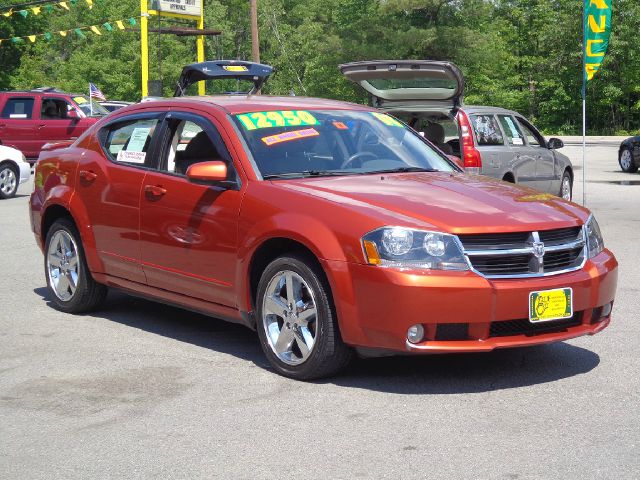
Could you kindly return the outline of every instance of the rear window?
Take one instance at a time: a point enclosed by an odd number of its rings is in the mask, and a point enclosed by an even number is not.
[[[137,165],[144,165],[146,160],[147,155],[153,134],[157,125],[158,119],[140,119],[138,120],[131,120],[115,124],[110,127],[105,139],[104,146],[112,160],[121,163]]]
[[[1,118],[21,119],[31,119],[33,115],[34,101],[34,97],[27,97],[25,98],[9,98],[6,103],[2,111]]]
[[[456,90],[459,87],[457,81],[453,79],[440,79],[426,78],[422,77],[408,78],[388,78],[368,79],[367,81],[377,89],[379,90],[400,89],[431,89],[431,88]]]
[[[471,115],[470,117],[476,136],[477,142],[479,146],[488,145],[503,145],[504,141],[498,123],[493,115]]]

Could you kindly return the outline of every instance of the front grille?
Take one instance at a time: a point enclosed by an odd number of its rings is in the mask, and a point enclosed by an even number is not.
[[[491,322],[489,337],[499,337],[521,335],[532,336],[547,333],[552,333],[564,331],[569,328],[580,325],[582,320],[582,312],[577,312],[571,317],[566,319],[537,323],[532,323],[527,319],[523,319]]]
[[[441,323],[437,325],[435,337],[435,341],[443,341],[468,340],[468,323]]]
[[[465,254],[476,271],[489,278],[505,278],[523,276],[539,276],[578,269],[582,266],[585,256],[585,245],[583,227],[570,227],[555,230],[481,234],[469,234],[459,235]],[[541,247],[544,247],[544,254],[540,257]]]

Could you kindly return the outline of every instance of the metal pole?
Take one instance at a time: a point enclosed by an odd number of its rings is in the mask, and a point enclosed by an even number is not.
[[[92,118],[93,114],[93,108],[91,93],[91,86],[89,82],[89,95],[90,111],[90,115]]]
[[[204,35],[199,35],[196,40],[197,54],[197,62],[205,62],[204,45]],[[200,17],[197,21],[197,28],[200,30],[204,30],[204,0],[203,1]],[[198,95],[204,96],[206,92],[205,89],[206,85],[204,81],[200,81],[202,82],[198,82]]]
[[[141,17],[140,21],[141,43],[141,80],[142,84],[141,87],[142,97],[148,96],[149,59],[148,54],[149,54],[148,39],[148,11],[147,0],[140,0],[140,5]]]
[[[250,8],[251,28],[252,50],[252,60],[257,63],[260,63],[259,40],[258,34],[257,11],[257,0],[250,0]]]
[[[586,206],[586,94],[583,98],[582,112],[583,118],[583,144],[582,167],[582,173],[583,193],[583,197],[582,202],[583,206]]]

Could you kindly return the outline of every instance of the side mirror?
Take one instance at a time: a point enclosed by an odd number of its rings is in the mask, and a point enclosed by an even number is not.
[[[548,140],[547,144],[548,148],[553,150],[555,149],[559,149],[564,147],[564,144],[562,140],[558,138],[552,138]]]
[[[66,118],[76,120],[80,118],[78,113],[77,111],[72,109],[73,110],[68,110],[66,114]]]
[[[215,161],[207,161],[194,164],[188,167],[186,174],[188,180],[194,183],[215,184],[225,184],[236,183],[234,182],[228,182],[228,171],[226,163],[222,161],[217,160]]]
[[[448,155],[448,158],[453,162],[459,167],[463,170],[465,169],[465,166],[463,161],[458,157],[454,155]]]

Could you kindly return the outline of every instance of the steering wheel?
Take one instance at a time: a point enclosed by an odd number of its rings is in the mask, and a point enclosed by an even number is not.
[[[341,169],[345,169],[345,168],[353,163],[357,160],[362,160],[363,158],[370,157],[374,160],[378,158],[374,153],[364,151],[366,152],[358,152],[354,154],[344,161],[341,166]]]

